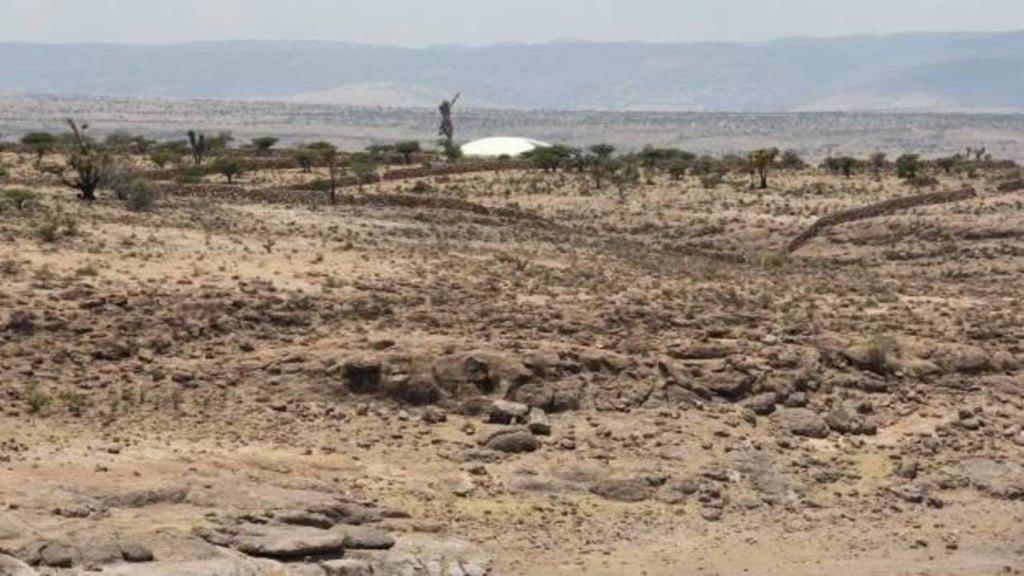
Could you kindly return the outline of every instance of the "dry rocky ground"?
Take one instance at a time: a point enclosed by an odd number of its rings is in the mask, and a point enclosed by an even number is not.
[[[112,198],[81,206],[64,190],[35,185],[38,200],[0,211],[0,574],[224,575],[739,574],[1021,574],[1024,563],[1024,192],[995,192],[1005,173],[985,172],[969,182],[978,198],[834,228],[789,258],[778,254],[787,241],[824,213],[912,193],[895,179],[839,178],[812,171],[777,176],[768,191],[752,191],[736,176],[714,191],[661,177],[630,191],[592,190],[575,175],[510,172],[460,175],[413,199],[408,181],[366,187],[332,208],[280,194],[274,201],[168,193],[153,211],[130,212]],[[301,178],[291,171],[248,175],[239,191]],[[30,159],[4,157],[14,179],[31,177]],[[966,184],[944,176],[939,186],[951,190]]]

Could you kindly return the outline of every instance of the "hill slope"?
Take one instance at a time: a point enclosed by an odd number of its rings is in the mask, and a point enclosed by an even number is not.
[[[1024,68],[1024,32],[1002,33],[923,34],[829,39],[794,39],[752,44],[639,44],[565,43],[410,49],[323,42],[230,42],[161,46],[0,44],[0,92],[185,98],[284,99],[322,103],[433,106],[444,95],[459,89],[467,94],[467,105],[485,107],[632,110],[769,111],[883,109],[983,110],[1024,108],[1024,77],[1013,72]]]

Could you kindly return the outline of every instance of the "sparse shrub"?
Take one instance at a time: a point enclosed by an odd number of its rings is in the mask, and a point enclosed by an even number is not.
[[[700,176],[699,178],[702,188],[709,190],[714,189],[721,185],[724,179],[723,174],[719,172],[712,172]]]
[[[154,210],[159,198],[159,192],[154,184],[144,179],[137,179],[128,190],[124,199],[126,207],[130,210],[137,212]]]
[[[206,171],[200,167],[193,166],[191,167],[183,168],[177,172],[177,181],[181,184],[193,185],[202,183],[204,176],[205,178]]]
[[[779,164],[782,169],[791,170],[801,170],[806,168],[807,164],[801,157],[797,151],[791,149],[783,152]]]
[[[169,148],[160,147],[153,151],[149,156],[150,161],[160,169],[163,170],[166,166],[180,162],[182,156]]]
[[[555,172],[566,162],[571,155],[571,151],[566,146],[553,146],[551,147],[537,148],[523,155],[530,163],[531,167],[547,172]]]
[[[21,139],[21,144],[27,148],[36,155],[37,163],[41,162],[44,156],[55,148],[57,144],[57,138],[53,134],[46,132],[32,132],[24,135]]]
[[[73,391],[69,392],[65,392],[60,396],[70,414],[76,418],[82,416],[89,403],[86,395],[79,391]]]
[[[871,167],[873,174],[877,177],[884,171],[887,165],[887,155],[882,152],[874,152],[869,158],[868,162]]]
[[[418,180],[411,188],[411,192],[421,194],[431,193],[435,191],[433,186],[427,182],[422,180]]]
[[[35,229],[36,236],[44,243],[54,243],[58,241],[60,237],[59,223],[53,219],[46,219],[38,224]]]
[[[38,204],[38,196],[34,191],[23,188],[4,189],[0,196],[0,201],[4,205],[10,206],[21,212],[27,211]]]
[[[330,180],[325,178],[318,177],[313,180],[309,185],[310,189],[314,191],[321,192],[328,192],[331,190],[332,184]]]
[[[29,408],[29,413],[33,414],[37,414],[43,411],[51,402],[50,396],[43,391],[42,392],[37,385],[33,384],[28,387],[25,394],[25,398]]]
[[[680,181],[684,179],[690,167],[690,163],[685,161],[676,160],[669,166],[668,171],[671,178],[676,181]]]
[[[104,148],[121,153],[142,155],[147,153],[153,146],[156,143],[152,140],[140,135],[134,135],[124,131],[119,130],[108,134],[104,141]]]
[[[63,208],[58,204],[54,211],[49,214],[40,222],[36,226],[35,231],[38,238],[45,243],[56,243],[60,238],[74,236],[78,234],[78,222],[75,216],[72,214],[64,212]]]
[[[934,177],[926,175],[916,176],[905,181],[912,187],[917,188],[931,188],[939,185],[939,181]]]
[[[401,154],[404,160],[405,164],[411,164],[413,155],[421,152],[421,144],[417,141],[403,141],[395,144],[394,149],[398,154]]]
[[[0,276],[9,277],[15,277],[20,274],[22,267],[21,262],[10,258],[0,260]]]

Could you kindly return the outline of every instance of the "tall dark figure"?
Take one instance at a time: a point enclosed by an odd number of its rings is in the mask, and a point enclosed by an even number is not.
[[[439,135],[443,137],[448,144],[452,143],[454,135],[454,125],[452,119],[452,111],[462,93],[458,93],[450,100],[444,100],[441,104],[439,108],[442,118],[439,130]]]

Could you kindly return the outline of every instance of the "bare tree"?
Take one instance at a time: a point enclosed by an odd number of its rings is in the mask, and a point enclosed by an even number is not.
[[[109,178],[113,163],[111,155],[85,134],[89,125],[83,124],[80,128],[72,119],[68,119],[67,123],[71,132],[70,137],[70,145],[66,160],[66,166],[51,167],[47,170],[58,177],[62,183],[72,189],[77,190],[82,200],[91,201],[96,200],[96,190]]]

